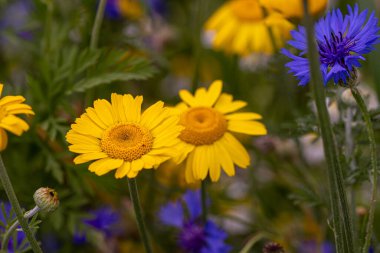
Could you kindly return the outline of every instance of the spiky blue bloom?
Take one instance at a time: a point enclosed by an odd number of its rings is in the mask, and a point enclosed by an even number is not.
[[[107,238],[118,235],[122,233],[122,229],[120,226],[122,219],[120,213],[111,207],[107,206],[104,206],[97,209],[93,210],[88,213],[92,216],[83,220],[83,224],[102,233]],[[85,231],[81,231],[77,230],[74,234],[73,239],[76,244],[84,244],[87,240],[87,235]]]
[[[354,69],[361,66],[359,61],[366,59],[362,56],[368,53],[374,49],[374,44],[379,43],[379,30],[378,21],[373,11],[367,21],[368,10],[359,13],[359,6],[356,4],[353,9],[347,5],[348,13],[344,17],[339,8],[328,13],[315,24],[315,35],[317,42],[320,59],[320,66],[325,86],[331,79],[336,83],[342,82],[346,84],[353,73]],[[293,39],[287,43],[301,52],[297,55],[290,52],[289,50],[283,49],[282,53],[293,60],[285,65],[290,69],[289,72],[294,74],[299,80],[299,85],[303,86],[309,83],[310,77],[309,61],[306,57],[307,53],[307,39],[305,27],[299,25],[298,29],[291,32]]]
[[[187,253],[227,253],[230,251],[231,247],[224,242],[228,235],[216,225],[213,221],[209,220],[204,224],[201,221],[201,196],[199,191],[187,191],[182,197],[181,199],[161,207],[159,214],[159,218],[163,224],[177,228],[179,230],[178,241],[179,246]]]

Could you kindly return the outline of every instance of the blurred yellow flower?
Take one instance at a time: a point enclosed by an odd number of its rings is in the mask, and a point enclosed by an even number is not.
[[[264,6],[269,9],[280,12],[281,13],[286,17],[291,18],[302,18],[304,14],[303,7],[303,0],[260,0],[263,6]],[[309,0],[309,9],[311,13],[311,14],[315,15],[325,10],[327,6],[328,0]]]
[[[209,172],[212,181],[218,181],[222,168],[228,176],[233,176],[235,172],[234,164],[245,169],[250,163],[250,158],[247,151],[242,145],[234,136],[232,132],[254,135],[264,135],[268,132],[263,124],[254,120],[262,119],[259,114],[248,112],[234,113],[238,110],[246,106],[246,102],[237,100],[233,101],[233,96],[222,92],[222,81],[214,81],[208,90],[201,88],[197,89],[194,96],[186,90],[181,90],[179,94],[183,102],[177,105],[178,112],[180,115],[180,122],[185,128],[181,133],[179,137],[181,140],[180,149],[182,153],[174,159],[178,163],[186,160],[185,177],[186,181],[190,183],[199,180],[204,180]]]
[[[267,11],[265,14],[263,9],[258,0],[230,0],[220,7],[209,19],[206,23],[204,28],[207,33],[211,34],[211,43],[214,48],[241,55],[247,55],[256,52],[267,54],[273,54],[275,50],[271,36],[272,35],[277,48],[282,47],[285,41],[289,38],[293,25],[278,12]]]
[[[6,130],[18,136],[22,135],[23,132],[28,130],[29,128],[28,124],[23,120],[15,116],[15,115],[19,114],[23,114],[34,115],[34,113],[29,105],[23,103],[26,99],[22,96],[6,96],[0,99],[0,151],[2,151],[6,148],[8,141]],[[0,84],[0,97],[3,89],[3,84]]]
[[[137,0],[117,0],[116,3],[119,10],[122,15],[131,19],[135,19],[134,20],[141,18],[143,15],[143,10],[141,4],[141,2]]]
[[[151,106],[142,113],[141,112],[142,96],[138,96],[111,94],[111,103],[104,99],[99,99],[94,102],[94,107],[87,108],[85,113],[71,125],[71,129],[66,136],[67,141],[72,145],[68,147],[70,151],[81,154],[74,159],[74,163],[79,164],[91,161],[96,160],[89,165],[89,170],[99,175],[103,175],[116,168],[115,178],[122,178],[124,177],[133,178],[143,169],[155,168],[163,162],[177,155],[177,150],[175,147],[179,142],[178,136],[183,127],[178,125],[179,117],[173,114],[169,108],[164,107],[164,103],[160,101]]]

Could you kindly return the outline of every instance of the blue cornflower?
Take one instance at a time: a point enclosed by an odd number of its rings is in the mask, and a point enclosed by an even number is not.
[[[30,244],[26,241],[26,236],[24,232],[22,231],[20,227],[14,232],[15,234],[16,235],[11,237],[8,243],[7,252],[12,253],[18,251],[16,252],[21,252],[25,251],[29,248]],[[0,221],[3,225],[8,226],[11,224],[7,224],[16,218],[16,216],[14,212],[12,212],[12,208],[10,204],[8,203],[3,203],[5,213],[2,212],[4,211],[0,211]],[[7,227],[0,226],[0,234],[4,234],[6,231]],[[16,244],[14,246],[14,240],[16,240]]]
[[[322,73],[325,86],[331,79],[336,83],[342,83],[346,84],[348,80],[352,75],[356,67],[361,67],[359,60],[365,60],[362,54],[366,54],[374,49],[373,45],[379,42],[378,30],[379,31],[378,21],[373,11],[367,21],[368,9],[360,13],[357,3],[353,9],[347,5],[348,13],[344,17],[339,8],[328,13],[325,17],[320,19],[315,25],[315,34],[317,42],[320,59],[320,69]],[[307,39],[305,27],[299,26],[297,30],[291,32],[293,39],[287,43],[301,52],[297,55],[283,48],[282,53],[293,60],[285,65],[291,70],[289,72],[294,74],[299,80],[299,85],[306,85],[310,79],[309,61],[306,57],[307,51]]]
[[[91,217],[83,220],[83,223],[88,226],[102,233],[107,237],[111,237],[120,234],[122,231],[120,225],[121,220],[121,216],[119,212],[108,206],[104,206],[90,212]],[[87,240],[85,231],[81,231],[77,230],[74,234],[73,240],[77,244],[84,244]]]
[[[199,191],[187,191],[180,200],[169,203],[161,208],[159,212],[159,217],[162,223],[179,229],[178,242],[179,246],[187,253],[226,253],[230,251],[231,247],[224,242],[228,235],[216,225],[213,221],[209,220],[204,224],[201,221],[201,197]]]

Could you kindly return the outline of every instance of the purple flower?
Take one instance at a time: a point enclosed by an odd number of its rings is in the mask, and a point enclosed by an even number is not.
[[[119,212],[108,206],[104,206],[90,212],[91,217],[83,220],[83,224],[84,224],[90,227],[103,233],[106,237],[110,237],[118,235],[122,232],[120,225],[121,220],[121,216]],[[77,230],[74,234],[73,239],[76,244],[84,244],[87,240],[87,236],[85,231],[81,231]]]
[[[216,225],[213,221],[209,220],[204,224],[201,221],[201,197],[199,191],[187,191],[182,197],[182,198],[174,202],[169,203],[166,205],[162,206],[159,212],[159,218],[163,224],[179,229],[178,240],[178,244],[185,252],[192,253],[226,253],[230,251],[231,247],[224,242],[228,235]]]
[[[6,33],[11,32],[24,39],[32,39],[32,33],[29,28],[30,18],[30,14],[33,8],[31,1],[27,0],[18,0],[10,4],[1,12],[0,25],[0,38],[1,36],[0,42],[4,43],[8,41],[5,39]]]
[[[320,59],[320,69],[322,73],[325,86],[331,79],[336,83],[342,82],[346,84],[356,67],[361,67],[360,60],[365,60],[363,55],[368,53],[374,49],[373,45],[379,42],[379,30],[378,21],[373,11],[367,21],[368,9],[360,13],[357,3],[353,9],[347,5],[348,13],[344,17],[341,11],[337,9],[327,13],[326,17],[320,19],[315,26],[315,34],[317,42]],[[306,57],[308,49],[306,31],[305,27],[299,26],[297,30],[291,32],[293,39],[287,43],[301,52],[297,55],[283,48],[282,53],[293,60],[285,65],[290,69],[289,72],[294,74],[299,80],[299,85],[303,86],[309,83],[310,77],[309,61]]]
[[[12,253],[17,251],[18,252],[26,251],[29,247],[30,245],[29,243],[25,243],[26,236],[24,232],[20,230],[19,226],[14,233],[15,233],[15,237],[13,236],[12,235],[8,243],[7,252]],[[16,215],[13,213],[11,205],[8,203],[0,203],[2,206],[3,204],[5,213],[2,212],[4,211],[0,211],[0,219],[1,223],[7,226],[7,227],[0,226],[0,233],[4,235],[5,232],[7,228],[9,228],[10,223],[9,225],[8,223],[16,218]],[[14,247],[14,239],[16,239],[15,249]]]
[[[105,14],[108,18],[113,20],[120,19],[122,16],[118,7],[118,0],[108,0],[105,9]]]

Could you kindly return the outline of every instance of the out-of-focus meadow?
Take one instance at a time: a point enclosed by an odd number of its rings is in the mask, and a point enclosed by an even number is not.
[[[264,244],[277,241],[287,252],[310,253],[334,253],[334,237],[329,225],[331,221],[328,210],[329,202],[326,173],[326,162],[310,85],[300,87],[296,78],[289,73],[285,65],[290,60],[279,51],[291,37],[290,30],[302,23],[302,17],[289,15],[278,33],[284,41],[278,41],[276,49],[269,45],[243,50],[231,42],[215,46],[215,32],[208,21],[227,0],[108,0],[97,44],[90,47],[91,36],[98,5],[97,0],[0,0],[0,82],[4,84],[3,95],[23,95],[35,114],[24,118],[31,128],[20,137],[8,133],[8,144],[2,156],[21,206],[26,210],[34,208],[33,192],[43,186],[54,188],[59,195],[60,205],[54,212],[40,215],[36,236],[45,252],[145,252],[135,219],[126,178],[115,179],[114,172],[99,177],[88,170],[89,162],[75,165],[65,137],[72,123],[98,98],[110,99],[111,93],[144,95],[143,109],[160,100],[173,107],[181,101],[178,92],[183,89],[193,92],[200,87],[208,87],[216,80],[223,80],[223,92],[232,94],[234,99],[246,101],[248,105],[242,110],[260,114],[269,134],[260,136],[235,135],[248,151],[251,161],[247,169],[236,169],[236,175],[231,177],[222,172],[218,182],[207,180],[208,216],[219,232],[224,231],[220,243],[223,250],[201,251],[206,253],[221,252],[263,252]],[[328,108],[340,154],[354,226],[364,226],[368,213],[370,190],[368,172],[370,164],[368,140],[360,113],[343,102],[343,87],[328,85]],[[200,188],[200,182],[188,184],[185,179],[185,165],[166,160],[157,169],[140,171],[137,178],[141,204],[154,252],[196,252],[186,248],[180,228],[168,226],[162,214],[162,207]],[[380,127],[378,119],[380,89],[379,50],[375,50],[367,56],[359,73],[362,92],[366,95],[376,133]],[[340,8],[346,13],[346,5],[358,2],[359,8],[380,11],[380,2],[367,0],[334,0],[312,15],[320,17],[331,8]],[[380,247],[380,210],[376,208],[372,251]],[[257,29],[255,36],[267,43],[272,43],[266,30]],[[5,192],[0,190],[0,199],[5,206],[10,205]],[[7,221],[2,210],[0,230],[4,232]],[[347,133],[347,116],[351,114],[352,132]],[[347,152],[347,134],[355,145]],[[23,252],[25,245],[18,245],[15,252]],[[242,28],[237,24],[229,30]]]

